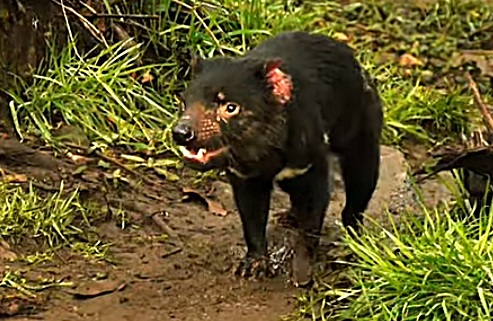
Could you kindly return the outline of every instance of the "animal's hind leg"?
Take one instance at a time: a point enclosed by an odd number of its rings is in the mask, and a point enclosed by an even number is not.
[[[362,224],[363,217],[363,213],[366,209],[376,187],[379,175],[380,161],[380,150],[379,139],[370,133],[362,132],[340,153],[340,161],[343,179],[344,180],[346,196],[346,203],[342,213],[342,220],[345,227],[352,227],[357,233],[359,230],[359,225]]]
[[[359,227],[363,220],[363,213],[366,209],[371,198],[376,188],[380,170],[380,140],[383,124],[383,109],[382,103],[370,76],[367,72],[363,72],[364,84],[365,82],[362,102],[364,111],[363,117],[360,119],[359,130],[353,138],[338,149],[339,158],[345,187],[346,197],[346,203],[342,213],[342,218],[343,224],[346,228],[352,227],[357,234]]]
[[[326,211],[328,207],[330,198],[329,173],[328,161],[325,155],[317,159],[306,173],[300,176],[279,181],[278,183],[282,190],[289,194],[291,203],[291,214],[295,221],[294,231],[293,248],[294,252],[293,265],[293,277],[295,282],[299,285],[304,285],[310,282],[315,253],[319,243],[320,234]]]

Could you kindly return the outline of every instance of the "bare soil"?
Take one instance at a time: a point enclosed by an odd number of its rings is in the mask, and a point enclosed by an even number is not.
[[[77,320],[105,321],[128,320],[150,321],[155,320],[213,320],[217,321],[238,320],[275,321],[292,312],[296,305],[295,296],[303,291],[292,286],[285,271],[286,259],[280,266],[281,274],[273,279],[255,281],[238,278],[231,273],[245,251],[240,221],[232,203],[231,192],[227,184],[220,182],[207,182],[199,191],[205,193],[213,189],[211,196],[231,212],[225,216],[213,215],[202,203],[194,201],[184,202],[181,188],[189,185],[187,170],[179,174],[184,178],[178,183],[171,183],[145,172],[146,182],[139,187],[136,178],[128,175],[131,184],[113,190],[104,183],[109,174],[94,164],[83,175],[73,176],[75,165],[67,158],[53,158],[50,153],[32,149],[13,140],[1,139],[0,144],[0,167],[8,173],[23,173],[35,180],[39,190],[55,190],[62,179],[71,188],[78,186],[89,199],[100,200],[102,208],[123,205],[129,214],[133,225],[121,230],[113,218],[102,220],[96,231],[103,242],[111,242],[110,255],[112,262],[97,262],[61,252],[55,261],[34,266],[17,263],[0,263],[0,272],[8,265],[13,269],[25,271],[25,278],[36,280],[41,277],[75,283],[73,287],[52,288],[37,293],[37,298],[23,298],[10,292],[0,296],[0,313],[9,313],[12,320],[48,320],[52,321]],[[413,197],[406,188],[405,163],[403,156],[387,147],[382,156],[384,164],[378,190],[368,211],[374,216],[383,218],[383,208],[390,205],[396,212],[413,203]],[[272,251],[282,256],[288,249],[285,239],[286,230],[276,221],[289,205],[286,195],[277,190],[273,197],[269,234]],[[322,241],[326,254],[339,234],[338,221],[344,200],[340,178],[336,177],[334,193]],[[433,184],[428,187],[431,202],[445,198],[443,188]],[[11,250],[19,254],[33,252],[36,248],[26,240],[26,244],[11,245]],[[164,231],[172,234],[163,241],[158,240]]]

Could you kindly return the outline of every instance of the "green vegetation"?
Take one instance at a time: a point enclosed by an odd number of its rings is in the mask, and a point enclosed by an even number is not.
[[[361,260],[357,265],[361,270],[356,269],[356,291],[360,291],[360,295],[355,299],[346,313],[351,315],[356,320],[378,320],[401,319],[416,320],[423,318],[430,320],[491,320],[493,297],[491,286],[493,282],[491,273],[493,249],[492,215],[476,222],[454,220],[447,211],[432,211],[424,210],[425,219],[422,223],[411,217],[402,223],[403,230],[384,231],[385,237],[391,240],[389,245],[374,237],[366,237],[360,242],[348,241],[348,245]]]
[[[26,131],[39,135],[48,142],[53,142],[52,130],[62,123],[66,125],[80,127],[90,141],[111,145],[128,145],[136,150],[153,148],[155,144],[161,145],[167,142],[165,129],[173,117],[173,97],[168,94],[161,94],[151,89],[146,89],[131,75],[153,68],[153,64],[136,68],[135,63],[140,55],[140,46],[128,46],[128,41],[109,47],[91,58],[81,59],[74,54],[74,46],[70,45],[59,55],[51,55],[45,73],[35,75],[34,83],[23,87],[24,100],[16,94],[12,108],[13,117],[17,120],[17,130],[21,136]],[[162,106],[168,106],[165,110]]]
[[[81,205],[77,190],[71,191],[67,197],[62,197],[63,189],[63,184],[59,190],[51,195],[44,195],[34,189],[32,184],[27,191],[21,187],[1,182],[0,189],[0,237],[12,244],[17,244],[28,239],[39,249],[54,249],[66,246],[79,250],[86,251],[90,246],[98,243],[97,239],[91,232],[91,224],[100,217],[95,209],[87,204]],[[88,247],[81,246],[84,242]],[[96,252],[88,254],[100,254]]]
[[[373,222],[369,225],[377,232],[366,233],[357,239],[346,238],[347,249],[356,257],[353,262],[339,262],[347,265],[348,269],[343,278],[347,283],[338,287],[329,284],[300,298],[303,305],[300,313],[322,320],[492,320],[493,293],[491,289],[493,282],[493,245],[493,217],[483,210],[478,219],[471,215],[471,210],[463,201],[459,192],[455,190],[457,200],[452,207],[446,206],[431,210],[423,206],[421,213],[402,213],[398,225],[389,213],[389,219],[392,223],[388,229]]]
[[[92,146],[107,150],[123,146],[130,155],[122,158],[132,167],[148,166],[161,173],[168,167],[180,166],[172,154],[175,150],[169,132],[175,118],[178,104],[177,95],[186,85],[190,52],[197,52],[204,56],[240,54],[273,34],[292,29],[312,31],[345,39],[354,47],[361,62],[375,78],[385,103],[384,143],[400,147],[409,139],[417,144],[435,145],[459,138],[461,134],[468,134],[478,120],[463,75],[465,69],[472,72],[486,98],[489,68],[481,54],[461,51],[492,49],[493,5],[479,0],[450,0],[410,2],[389,0],[356,2],[343,6],[334,1],[305,1],[301,6],[290,0],[210,1],[181,0],[104,1],[106,13],[140,13],[148,15],[160,14],[160,19],[136,20],[121,25],[133,38],[119,39],[115,33],[107,48],[83,53],[77,36],[66,48],[50,48],[48,58],[37,70],[32,83],[19,82],[18,88],[9,92],[12,98],[10,106],[18,134],[26,138],[38,137],[49,147],[59,148],[64,144],[57,132],[62,125],[79,128]],[[334,283],[326,282],[301,298],[300,314],[315,320],[325,320],[339,316],[353,320],[490,320],[492,297],[492,217],[473,222],[453,218],[449,209],[422,209],[421,220],[414,215],[404,216],[402,222],[391,230],[380,228],[358,240],[346,240],[349,249],[357,258],[349,270],[346,286],[334,287]],[[77,252],[102,258],[106,249],[91,237],[91,225],[96,216],[94,211],[79,203],[77,190],[64,199],[60,193],[41,198],[33,188],[27,191],[4,184],[0,188],[0,237],[14,244],[27,237],[55,249],[66,246]],[[0,287],[21,288],[22,277],[10,272],[3,275]],[[24,260],[35,263],[50,257],[49,251],[38,255],[25,256]],[[170,156],[164,161],[153,161],[162,153]]]
[[[27,191],[20,186],[0,182],[0,240],[12,245],[21,245],[25,248],[20,257],[7,249],[0,243],[2,251],[2,258],[14,261],[18,260],[31,264],[38,264],[52,259],[55,252],[64,248],[68,248],[75,254],[90,258],[101,259],[106,258],[106,250],[110,244],[103,244],[92,230],[93,225],[101,216],[96,208],[80,202],[77,190],[71,191],[68,196],[62,196],[64,189],[62,184],[59,191],[49,195],[36,191],[31,183]],[[0,287],[15,289],[28,296],[34,296],[33,292],[55,286],[61,286],[65,283],[54,280],[38,280],[38,282],[27,282],[22,276],[22,271],[12,270],[7,266],[3,270],[0,279]]]
[[[256,1],[242,2],[234,1],[186,2],[161,0],[158,5],[150,5],[151,1],[145,1],[138,7],[125,6],[125,0],[107,8],[110,14],[113,10],[144,13],[163,13],[162,20],[139,24],[133,29],[135,39],[126,39],[88,58],[78,56],[73,44],[63,49],[61,53],[52,48],[49,60],[39,68],[33,84],[25,85],[11,95],[14,99],[11,108],[18,123],[18,132],[38,135],[51,144],[54,139],[51,133],[61,122],[81,128],[92,142],[109,146],[126,145],[137,151],[145,151],[155,154],[174,149],[168,132],[177,110],[176,94],[183,89],[188,78],[188,58],[191,50],[207,57],[223,54],[240,54],[267,37],[285,30],[296,29],[349,37],[349,44],[355,48],[360,59],[378,81],[386,106],[385,142],[396,146],[404,139],[412,138],[424,143],[433,143],[468,130],[467,122],[470,117],[469,98],[464,95],[464,82],[453,61],[460,61],[459,49],[481,49],[485,40],[481,31],[490,27],[491,12],[477,1],[441,1],[425,10],[412,5],[386,2],[356,3],[344,7],[332,2],[310,3],[300,6],[284,1]],[[417,59],[401,67],[398,63],[401,54],[409,54]],[[141,83],[149,71],[157,77],[152,86]],[[445,74],[457,76],[445,79]],[[147,62],[138,67],[137,61]]]

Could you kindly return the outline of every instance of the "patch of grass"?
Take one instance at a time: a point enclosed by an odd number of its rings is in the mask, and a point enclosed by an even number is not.
[[[34,83],[13,93],[12,112],[17,122],[19,132],[36,134],[52,144],[57,141],[52,133],[61,123],[81,128],[93,144],[128,146],[135,153],[158,154],[169,150],[176,152],[169,133],[171,124],[175,120],[178,102],[175,95],[184,88],[189,77],[188,64],[191,52],[205,56],[241,54],[267,37],[286,30],[297,29],[338,36],[345,35],[349,37],[348,43],[356,49],[359,59],[379,81],[379,87],[386,106],[385,143],[395,145],[408,138],[433,144],[468,130],[471,114],[469,106],[470,102],[464,92],[463,80],[442,81],[443,75],[450,73],[462,65],[457,60],[461,55],[458,49],[480,49],[488,45],[485,33],[491,29],[492,5],[479,6],[477,0],[459,1],[440,1],[423,5],[384,1],[358,2],[344,6],[335,1],[319,2],[306,2],[300,5],[293,1],[207,1],[154,0],[133,2],[119,1],[105,7],[108,12],[159,14],[160,20],[129,20],[122,24],[134,38],[111,46],[101,52],[79,59],[71,44],[58,55],[51,51],[50,60],[37,73]],[[399,65],[399,57],[405,53],[410,54],[422,62],[415,65]],[[150,85],[141,84],[142,76],[150,73],[158,78]],[[137,66],[136,62],[142,60],[145,64]],[[450,62],[453,55],[455,63]]]
[[[16,124],[18,133],[22,136],[25,132],[39,135],[48,142],[57,143],[53,131],[63,124],[81,129],[90,141],[112,146],[125,145],[137,151],[168,149],[167,128],[173,119],[175,106],[172,95],[168,93],[159,93],[151,88],[145,88],[133,75],[140,75],[157,66],[135,67],[135,61],[143,54],[138,45],[128,46],[128,41],[116,44],[92,57],[84,57],[80,59],[74,53],[74,43],[70,43],[58,56],[51,55],[45,73],[34,75],[34,83],[22,88],[23,96],[12,93],[11,111]]]
[[[35,282],[26,280],[23,275],[22,271],[16,271],[10,270],[7,266],[7,268],[3,274],[4,275],[0,274],[0,289],[12,289],[17,291],[25,296],[29,298],[37,298],[35,293],[49,288],[60,287],[69,287],[73,286],[73,283],[60,280],[48,279],[42,279]]]
[[[493,304],[493,216],[483,211],[480,218],[476,219],[470,215],[471,209],[460,198],[452,209],[446,204],[442,207],[433,209],[423,208],[422,213],[401,213],[398,225],[389,213],[390,227],[384,227],[372,221],[369,227],[375,231],[354,239],[347,236],[344,242],[355,258],[354,262],[346,263],[349,267],[346,277],[351,286],[347,287],[334,287],[328,283],[300,299],[303,304],[302,310],[314,320],[476,320],[491,320]]]
[[[77,253],[97,257],[104,257],[106,246],[102,245],[92,232],[92,223],[100,217],[97,209],[87,204],[80,203],[77,189],[65,195],[63,184],[58,192],[48,195],[40,194],[31,184],[27,191],[19,186],[0,183],[0,237],[12,245],[19,244],[24,244],[27,239],[37,250],[46,250],[46,253],[38,253],[34,256],[28,253],[26,260],[32,262],[49,259],[50,251],[64,247],[68,247]]]
[[[108,260],[107,253],[109,245],[102,242],[92,230],[94,222],[101,219],[100,210],[86,203],[82,204],[79,200],[79,194],[77,190],[66,193],[62,184],[59,191],[49,195],[38,192],[31,184],[27,190],[20,186],[0,183],[0,239],[10,245],[16,256],[10,259],[34,265],[51,260],[58,250],[67,249],[73,253],[91,259],[99,259]],[[0,288],[12,289],[30,297],[35,297],[35,292],[51,287],[63,286],[70,284],[56,280],[28,280],[22,276],[24,272],[7,266],[0,273]]]
[[[452,87],[447,90],[440,90],[434,87],[420,86],[419,80],[415,83],[405,80],[398,76],[389,75],[390,80],[380,83],[379,87],[384,105],[384,112],[385,126],[383,130],[383,143],[388,145],[399,146],[404,140],[409,139],[423,143],[434,145],[457,140],[463,134],[467,135],[471,127],[479,120],[476,116],[476,111],[471,104],[471,98],[463,94],[461,89]]]

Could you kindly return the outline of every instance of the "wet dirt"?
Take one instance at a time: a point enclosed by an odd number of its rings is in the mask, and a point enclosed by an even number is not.
[[[98,226],[99,239],[112,243],[109,254],[113,262],[101,262],[80,258],[68,253],[60,253],[54,261],[33,266],[26,266],[17,263],[9,264],[12,268],[28,270],[26,277],[34,279],[42,277],[73,282],[74,286],[49,289],[37,293],[38,298],[21,301],[13,297],[5,297],[0,305],[15,310],[10,320],[47,320],[51,321],[78,320],[105,321],[128,320],[150,321],[155,320],[176,320],[191,321],[200,320],[275,321],[288,314],[297,306],[295,296],[304,290],[292,287],[288,274],[283,272],[273,279],[255,281],[238,278],[232,272],[245,251],[239,217],[235,211],[230,188],[221,181],[208,182],[201,188],[205,193],[213,188],[212,196],[232,213],[225,216],[214,215],[198,202],[183,202],[181,188],[188,185],[187,172],[177,173],[183,177],[179,183],[172,183],[146,173],[147,183],[143,187],[127,186],[117,191],[109,190],[102,200],[101,186],[107,173],[93,165],[84,175],[73,177],[74,164],[65,159],[53,160],[49,153],[24,148],[13,141],[8,152],[4,142],[0,144],[0,167],[8,172],[25,174],[37,180],[39,189],[49,190],[48,186],[56,186],[63,178],[68,187],[81,186],[89,198],[100,199],[102,207],[104,202],[123,204],[130,216],[132,225],[122,230],[113,219],[104,221]],[[385,220],[384,207],[394,208],[396,212],[413,204],[413,198],[406,182],[406,161],[401,154],[390,148],[384,147],[382,158],[382,176],[369,209],[369,215]],[[281,256],[287,253],[286,230],[276,221],[289,205],[287,196],[276,190],[272,199],[269,231],[270,249]],[[331,206],[327,216],[322,243],[330,246],[340,233],[338,223],[344,199],[340,175],[336,175]],[[437,183],[427,183],[426,189],[433,192],[428,200],[432,203],[447,197],[447,192]],[[21,253],[30,247],[17,246],[10,249],[15,253]],[[163,228],[172,235],[162,240]],[[9,157],[16,149],[21,150],[13,158]],[[2,269],[7,265],[0,262]]]

